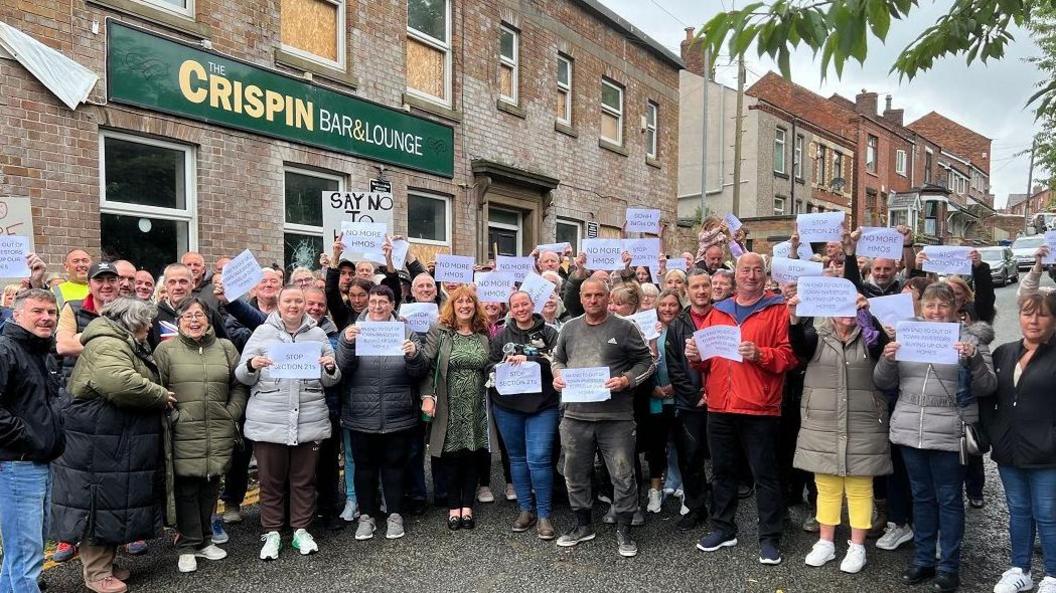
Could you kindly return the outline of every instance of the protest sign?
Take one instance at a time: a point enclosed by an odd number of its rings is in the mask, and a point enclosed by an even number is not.
[[[344,247],[342,259],[353,261],[368,261],[376,263],[386,263],[382,249],[387,231],[386,225],[378,223],[342,221],[341,225],[342,233],[342,243]]]
[[[541,376],[541,366],[536,362],[529,361],[520,364],[500,363],[495,366],[496,375],[495,380],[496,389],[500,395],[511,395],[529,393],[538,393],[542,391]]]
[[[687,269],[687,265],[685,259],[681,257],[675,257],[666,259],[666,270],[673,270],[675,269],[682,270],[684,273]]]
[[[424,303],[403,303],[399,310],[399,316],[404,319],[408,327],[413,331],[419,333],[426,333],[438,319],[438,305],[433,302],[428,302]]]
[[[321,366],[319,362],[322,351],[322,345],[318,342],[293,342],[289,343],[277,343],[270,346],[267,355],[271,360],[273,364],[266,368],[271,379],[318,379],[321,375]]]
[[[1044,243],[1049,249],[1049,255],[1043,259],[1043,264],[1051,264],[1056,263],[1056,230],[1049,230],[1044,232]]]
[[[541,313],[550,296],[555,292],[556,285],[537,274],[531,273],[526,277],[521,285],[520,290],[528,293],[533,303],[533,309],[535,313]]]
[[[32,216],[31,199],[27,197],[0,197],[0,235],[19,235],[25,237],[29,240],[29,252],[34,251],[33,233],[34,229]]]
[[[958,353],[954,346],[959,339],[960,329],[960,323],[903,321],[896,324],[896,334],[895,339],[899,345],[896,355],[896,361],[942,364],[956,364],[958,360]]]
[[[792,283],[797,281],[800,277],[807,276],[821,276],[824,270],[822,262],[817,262],[799,259],[791,259],[775,256],[771,261],[771,275],[772,279],[780,284]]]
[[[536,246],[536,252],[540,255],[543,253],[548,251],[556,253],[559,255],[563,255],[567,249],[571,249],[571,244],[568,242],[561,242],[557,243],[541,244]]]
[[[502,303],[506,303],[510,295],[514,289],[515,280],[512,274],[505,272],[476,272],[474,282],[477,288],[477,297],[481,302]]]
[[[894,295],[878,297],[868,299],[870,313],[884,326],[895,327],[899,321],[912,320],[915,316],[912,294],[906,293],[900,293]]]
[[[745,253],[743,249],[737,241],[732,241],[728,243],[728,248],[733,258],[738,258]]]
[[[369,321],[360,321],[356,325],[359,329],[355,346],[357,356],[403,356],[402,344],[406,339],[405,323],[401,321],[385,321],[381,322]]]
[[[801,243],[806,243],[836,241],[840,241],[842,237],[845,213],[841,211],[814,213],[801,213],[797,215],[797,229]]]
[[[656,266],[658,262],[660,250],[660,238],[645,238],[643,239],[626,239],[622,241],[623,250],[628,252],[632,255],[631,265],[635,267],[638,266]]]
[[[862,234],[857,243],[856,255],[874,258],[884,258],[899,261],[902,256],[904,237],[896,228],[888,227],[863,227]]]
[[[791,241],[784,241],[773,246],[772,251],[772,256],[775,258],[789,258],[791,251]],[[814,254],[810,247],[809,243],[803,243],[801,242],[798,247],[797,251],[798,259],[803,260],[809,260]]]
[[[743,359],[738,350],[741,340],[740,326],[724,326],[720,325],[704,328],[693,333],[693,337],[702,360],[718,357],[742,363]]]
[[[626,232],[632,232],[658,234],[660,233],[660,220],[661,212],[657,209],[650,209],[628,208],[626,212]]]
[[[325,245],[338,238],[343,222],[362,222],[383,224],[388,228],[394,228],[393,214],[394,202],[392,193],[376,191],[368,192],[356,192],[324,191],[321,194],[322,206],[322,221]]]
[[[222,270],[223,286],[225,298],[230,302],[235,300],[248,292],[258,284],[263,277],[263,273],[260,265],[250,251],[246,249],[226,264]]]
[[[434,273],[434,277],[437,282],[448,282],[469,284],[473,282],[474,264],[474,258],[470,256],[463,256],[443,254],[437,254],[436,259]]]
[[[406,258],[410,248],[410,244],[407,240],[401,239],[394,239],[392,242],[392,254],[393,266],[396,270],[400,270],[404,268],[406,263]]]
[[[642,332],[646,340],[651,340],[659,337],[659,332],[657,328],[658,318],[656,309],[648,309],[627,317],[636,324]]]
[[[857,291],[853,283],[843,278],[820,276],[802,276],[797,281],[797,295],[800,303],[796,306],[796,317],[854,317],[857,313]]]
[[[559,374],[565,383],[565,387],[562,391],[561,398],[562,403],[577,403],[605,401],[611,399],[611,392],[604,385],[610,377],[609,367],[588,367],[586,368],[565,369]]]
[[[582,244],[582,251],[586,256],[586,267],[591,270],[619,270],[625,267],[621,258],[623,247],[620,239],[583,239]]]
[[[26,258],[30,249],[30,241],[28,237],[16,235],[6,235],[0,234],[0,278],[21,278],[28,277],[31,272],[27,264]]]
[[[739,220],[737,216],[732,213],[727,213],[724,217],[728,230],[732,233],[736,233],[744,224]]]
[[[965,246],[945,246],[927,245],[922,250],[928,256],[923,265],[923,271],[941,274],[952,274],[971,275],[971,261],[969,257],[973,248]]]
[[[535,259],[532,257],[516,257],[499,255],[495,257],[495,270],[501,272],[510,272],[516,282],[522,282],[527,275],[535,272]]]

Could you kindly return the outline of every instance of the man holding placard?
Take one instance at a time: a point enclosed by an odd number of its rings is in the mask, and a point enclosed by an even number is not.
[[[565,456],[563,472],[568,490],[570,505],[576,516],[576,526],[557,541],[559,546],[570,547],[595,538],[592,516],[593,498],[591,480],[595,450],[599,450],[609,470],[614,490],[613,507],[617,520],[618,553],[628,558],[637,555],[637,546],[630,534],[631,519],[638,506],[638,490],[635,478],[635,426],[632,396],[636,387],[651,377],[656,367],[649,349],[634,323],[608,312],[609,291],[605,282],[592,278],[583,282],[579,292],[584,315],[568,321],[559,334],[553,355],[554,388],[560,392],[571,386],[562,375],[566,369],[582,370],[607,368],[609,379],[592,387],[594,391],[604,390],[612,393],[608,399],[588,398],[594,401],[569,402],[563,393],[564,416],[559,429]]]
[[[868,279],[863,279],[857,261],[856,255],[866,244],[870,247],[861,255],[868,255],[882,252],[885,248],[890,252],[890,244],[894,239],[890,229],[872,228],[864,229],[860,227],[852,232],[844,233],[842,243],[845,256],[844,277],[852,282],[860,293],[869,298],[894,295],[901,292],[903,283],[898,280],[898,263],[896,259],[885,257],[876,257],[872,260],[870,273]],[[900,225],[894,229],[901,236],[902,258],[908,274],[915,260],[911,231],[906,225]]]
[[[736,290],[733,297],[717,304],[702,324],[703,328],[720,325],[740,327],[742,340],[738,349],[742,362],[716,357],[703,362],[693,340],[686,341],[686,357],[706,376],[705,389],[709,414],[708,431],[713,463],[712,532],[702,538],[696,547],[709,553],[738,544],[735,520],[738,496],[739,458],[738,449],[742,448],[756,482],[760,547],[759,562],[771,565],[781,563],[780,540],[783,524],[783,508],[778,469],[776,445],[779,428],[784,373],[795,368],[799,363],[791,348],[788,335],[789,319],[783,296],[768,294],[765,289],[767,280],[763,257],[754,253],[747,253],[738,259],[736,270]]]

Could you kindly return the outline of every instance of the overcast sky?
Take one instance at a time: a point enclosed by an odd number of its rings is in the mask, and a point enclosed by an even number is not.
[[[1032,65],[1023,62],[1023,58],[1037,53],[1037,48],[1025,31],[1019,31],[1004,60],[986,65],[966,66],[963,57],[948,58],[937,62],[934,68],[909,82],[887,74],[895,57],[923,30],[948,9],[950,0],[938,0],[934,3],[922,2],[905,22],[894,21],[885,46],[870,37],[869,54],[863,67],[853,60],[848,62],[841,80],[833,74],[823,83],[817,62],[809,50],[803,48],[794,54],[791,62],[793,81],[825,96],[837,92],[851,99],[864,88],[879,93],[881,110],[887,93],[893,95],[893,107],[905,109],[906,123],[934,110],[992,139],[991,183],[997,206],[1003,205],[1008,193],[1022,193],[1026,190],[1029,156],[1013,156],[1029,148],[1035,125],[1032,112],[1024,107],[1039,77]],[[698,27],[719,11],[730,8],[732,0],[600,0],[606,5],[677,54],[687,26]],[[776,66],[769,60],[750,59],[756,55],[753,45],[747,63],[749,85]],[[735,87],[736,67],[720,61],[717,78],[721,82]]]

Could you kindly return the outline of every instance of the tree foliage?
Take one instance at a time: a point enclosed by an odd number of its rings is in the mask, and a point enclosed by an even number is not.
[[[1026,25],[1033,39],[1040,49],[1040,55],[1026,59],[1037,67],[1038,71],[1050,80],[1038,83],[1039,90],[1044,96],[1044,110],[1039,104],[1038,117],[1040,130],[1035,136],[1035,162],[1040,172],[1036,177],[1042,183],[1050,187],[1056,187],[1056,127],[1056,109],[1051,108],[1056,80],[1056,6],[1050,5],[1036,7]]]

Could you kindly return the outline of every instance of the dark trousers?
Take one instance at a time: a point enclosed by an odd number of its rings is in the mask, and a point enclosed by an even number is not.
[[[894,472],[886,477],[887,520],[901,526],[912,523],[913,515],[913,501],[901,447],[891,446],[891,453]]]
[[[294,529],[309,528],[315,513],[316,480],[316,469],[319,452],[319,443],[310,442],[295,446],[258,442],[255,446],[260,486],[260,514],[262,527],[265,532],[280,530],[285,522],[288,483],[289,493],[290,527]]]
[[[965,478],[965,488],[967,495],[970,499],[982,499],[985,482],[985,474],[982,456],[969,455]]]
[[[713,479],[713,494],[712,525],[715,530],[732,537],[737,534],[736,515],[738,500],[738,484],[741,473],[738,462],[742,453],[753,475],[757,489],[758,527],[760,541],[780,542],[783,524],[783,500],[779,480],[776,448],[780,426],[780,418],[776,416],[759,416],[710,412],[708,416],[708,435],[712,455]]]
[[[196,477],[175,476],[173,486],[177,526],[180,536],[175,545],[181,554],[192,553],[211,544],[212,533],[211,520],[220,487],[219,477],[209,479]]]
[[[658,479],[662,478],[667,467],[667,444],[671,432],[673,420],[673,410],[671,406],[664,406],[662,411],[658,413],[647,413],[642,416],[639,425],[642,437],[642,447],[648,467],[648,479]]]
[[[794,393],[790,392],[795,390],[786,388],[782,404],[778,453],[779,475],[784,495],[784,501],[786,506],[802,505],[804,489],[808,490],[808,501],[813,507],[816,499],[816,486],[812,474],[793,467],[793,463],[801,420],[800,404],[802,395],[801,389]]]
[[[233,450],[231,465],[224,478],[224,484],[223,491],[220,497],[228,507],[241,505],[248,489],[249,479],[249,467],[253,453],[253,442],[243,437],[241,447],[237,446]]]
[[[490,488],[491,478],[491,474],[492,452],[483,450],[478,453],[477,463],[478,479],[479,486]],[[496,430],[495,432],[496,440],[499,446],[501,463],[503,468],[504,484],[512,484],[512,479],[509,454],[504,441],[500,433]]]
[[[914,538],[915,551],[914,564],[921,567],[935,567],[936,542],[941,542],[941,557],[937,565],[940,572],[958,573],[965,518],[963,494],[964,468],[960,463],[958,452],[924,450],[900,446],[908,475],[913,498]]]
[[[339,454],[343,447],[341,426],[337,417],[331,417],[331,437],[320,442],[319,457],[316,472],[316,478],[318,494],[317,501],[317,514],[326,517],[335,517],[342,511],[344,503],[340,485],[340,469]]]
[[[599,450],[608,470],[613,488],[613,509],[619,521],[629,523],[638,507],[636,482],[634,468],[636,427],[632,420],[581,421],[565,417],[560,421],[559,428],[564,454],[563,474],[567,485],[570,505],[575,512],[592,509],[593,501],[591,486],[595,450]]]
[[[427,492],[424,469],[425,441],[428,435],[428,425],[419,421],[411,434],[406,470],[405,495],[411,499],[423,501],[427,499]]]
[[[379,516],[378,490],[379,482],[383,489],[387,513],[400,514],[406,474],[407,457],[410,451],[410,444],[413,439],[413,429],[401,431],[381,434],[351,431],[351,445],[355,466],[355,487],[361,512],[366,515],[373,517]]]
[[[704,410],[691,412],[680,410],[676,412],[673,432],[674,440],[687,508],[694,512],[706,512],[710,496],[710,485],[706,475],[705,462],[710,456],[708,444],[708,413]]]
[[[468,508],[472,509],[474,505],[479,475],[478,471],[480,451],[456,451],[458,452],[443,453],[439,459],[444,471],[448,506],[449,510]]]

